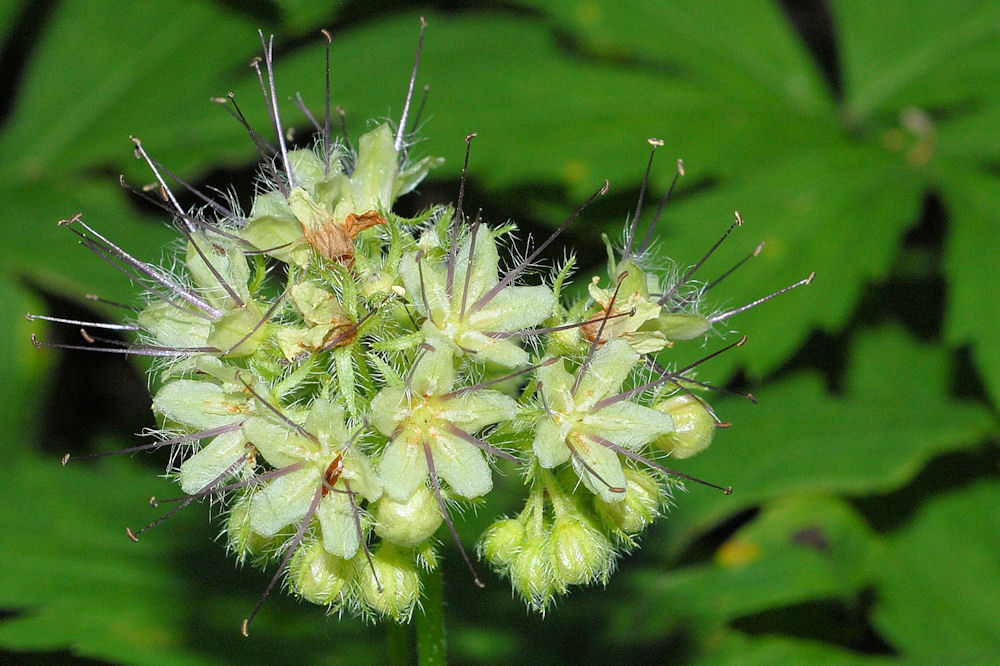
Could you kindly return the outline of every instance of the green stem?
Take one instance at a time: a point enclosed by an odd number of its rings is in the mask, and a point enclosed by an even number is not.
[[[386,619],[386,633],[389,662],[392,666],[410,666],[414,663],[412,643],[413,632],[411,625],[397,623]]]
[[[417,615],[416,622],[418,663],[422,666],[442,666],[447,664],[447,646],[444,611],[442,566],[440,566],[424,575],[425,586],[424,590],[423,613]]]

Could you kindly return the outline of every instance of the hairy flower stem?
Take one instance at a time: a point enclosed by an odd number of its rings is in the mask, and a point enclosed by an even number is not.
[[[447,664],[447,643],[444,608],[442,566],[422,573],[424,596],[422,603],[423,613],[418,613],[416,620],[417,646],[417,655],[419,666],[442,666]]]

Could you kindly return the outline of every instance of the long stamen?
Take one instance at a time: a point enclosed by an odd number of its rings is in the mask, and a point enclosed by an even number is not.
[[[306,530],[320,504],[323,495],[321,486],[317,490],[311,503],[296,533],[290,542],[288,549],[277,570],[250,615],[241,623],[241,634],[247,638],[250,624],[262,607],[271,592],[283,574],[294,553],[300,545]]]
[[[415,374],[417,368],[423,360],[428,352],[432,352],[436,351],[435,347],[425,341],[421,345],[419,350],[415,357],[411,367],[404,380],[404,386],[406,394],[409,395],[412,393],[412,380]]]
[[[712,411],[711,407],[698,396],[690,391],[690,387],[695,387],[746,399],[755,404],[759,403],[753,394],[748,392],[744,393],[688,377],[679,376],[676,372],[668,371],[650,358],[644,356],[643,361],[651,371],[659,375],[673,375],[669,382],[699,400],[705,406],[708,411]]]
[[[765,242],[761,241],[751,253],[747,255],[720,276],[706,285],[704,289],[706,292],[719,284],[723,280],[733,273],[744,264],[751,259],[758,256],[763,250],[765,246]]]
[[[79,213],[66,220],[62,220],[57,224],[68,228],[89,243],[88,247],[104,249],[129,267],[146,276],[197,308],[217,318],[223,313],[173,280],[168,278],[147,264],[137,259],[94,230],[82,220],[82,217]],[[89,237],[73,227],[74,223],[78,224],[88,231],[94,238]]]
[[[423,88],[423,94],[421,97],[421,101],[413,120],[414,131],[418,131],[419,129],[421,119],[427,102],[429,97],[429,93],[431,88],[430,84],[425,84]]]
[[[162,193],[171,203],[176,211],[183,219],[185,212],[166,183],[153,161],[148,155],[142,146],[141,141],[135,136],[129,136],[130,140],[135,144],[137,153],[147,164],[153,172],[155,177],[160,184]],[[185,220],[185,225],[189,233],[195,231],[195,227]]]
[[[236,379],[242,383],[250,393],[270,411],[301,435],[314,443],[319,443],[317,437],[304,428],[305,427],[293,421],[276,406],[262,396],[253,388],[252,384],[243,378],[242,373],[237,371]]]
[[[463,322],[465,318],[469,289],[471,281],[472,270],[474,263],[475,249],[481,218],[481,208],[475,217],[470,230],[470,243],[468,261],[465,276],[459,320]]]
[[[592,411],[597,411],[611,405],[624,400],[628,400],[648,390],[672,381],[676,383],[679,379],[687,381],[683,378],[683,374],[715,357],[732,349],[743,345],[746,341],[746,336],[742,336],[740,340],[730,344],[702,358],[675,372],[668,372],[655,380],[599,401],[593,405]]]
[[[371,552],[366,539],[361,522],[360,511],[355,499],[355,494],[351,489],[348,480],[343,480],[352,510],[352,515],[359,538],[360,546],[365,556],[376,585],[377,592],[380,594],[384,592],[384,588],[379,579],[378,574],[375,568]]]
[[[283,165],[287,178],[288,185],[294,187],[296,183],[289,160],[285,136],[280,116],[280,112],[277,102],[275,81],[273,65],[273,44],[274,38],[272,34],[265,42],[263,31],[258,31],[264,50],[264,61],[267,74],[269,93],[265,90],[265,99],[269,106],[269,110],[278,141]],[[260,77],[259,63],[254,66]]]
[[[425,30],[427,26],[427,22],[425,18],[420,16],[421,28],[415,59],[405,103],[400,122],[395,139],[394,144],[395,151],[399,153],[402,147],[413,94],[421,57]]]
[[[677,294],[679,289],[687,283],[694,274],[726,239],[731,234],[734,229],[743,225],[743,220],[739,212],[740,211],[736,211],[734,221],[724,233],[708,251],[683,277],[658,299],[658,304],[662,306],[670,300]]]
[[[537,248],[526,258],[508,272],[508,274],[472,305],[472,311],[476,312],[487,304],[501,291],[512,283],[514,279],[530,265],[573,221],[599,196],[605,195],[609,189],[609,183],[606,179],[604,184],[575,211]]]
[[[559,358],[551,357],[542,362],[507,374],[501,377],[469,386],[463,387],[439,396],[442,399],[448,399],[477,391],[493,385],[501,383],[518,376],[529,373],[539,368],[547,366],[556,362]]]
[[[175,507],[137,531],[127,527],[126,532],[128,536],[133,542],[137,542],[140,535],[166,521],[198,498],[211,494],[215,494],[220,483],[247,462],[249,455],[245,454],[214,478],[199,491],[185,498]],[[151,504],[156,507],[155,498],[151,498]]]
[[[330,32],[324,28],[321,31],[326,40],[325,51],[325,78],[324,111],[324,122],[321,136],[324,147],[324,176],[328,176],[330,169],[330,158],[333,152],[333,148],[331,142],[331,103],[330,50],[332,42],[332,36]]]
[[[181,502],[185,502],[191,499],[200,499],[212,495],[230,492],[254,487],[303,469],[308,464],[304,461],[300,461],[293,464],[266,472],[238,482],[213,488],[209,490],[202,490],[192,494],[164,499],[150,497],[150,503],[153,507],[162,504]]]
[[[659,205],[653,220],[649,227],[637,254],[643,254],[648,248],[653,238],[660,219],[666,205],[670,200],[680,177],[685,174],[683,163],[682,159],[677,159],[677,170],[669,188]]]
[[[91,351],[129,355],[156,357],[175,357],[188,356],[194,353],[212,353],[219,351],[210,347],[173,348],[138,345],[123,347],[101,347],[85,345],[77,345],[40,341],[33,332],[31,339],[33,346],[37,349],[44,347],[59,349]],[[114,341],[118,344],[126,344],[118,341]]]
[[[519,462],[518,458],[496,447],[482,439],[475,436],[450,422],[445,422],[445,426],[446,430],[473,445],[496,456],[512,462]]]
[[[148,191],[136,187],[127,182],[124,175],[119,175],[119,184],[124,189],[163,211],[169,214],[182,219],[187,223],[192,224],[200,229],[217,235],[238,243],[248,249],[252,249],[251,245],[245,240],[239,236],[229,232],[196,216],[188,214],[179,214],[160,197],[151,196]],[[187,189],[214,207],[217,213],[221,214],[228,209],[215,202],[157,163],[160,168]],[[246,221],[235,213],[230,213],[233,219],[239,222]]]
[[[739,314],[801,286],[810,285],[815,276],[815,272],[811,272],[809,276],[795,283],[763,297],[742,306],[713,317],[709,321],[713,324],[723,321],[735,315]]]
[[[151,161],[153,165],[180,185],[188,192],[193,195],[227,220],[243,224],[248,220],[233,210],[208,196],[187,182],[161,163],[144,154],[144,158]],[[214,230],[216,227],[209,225],[203,225],[206,227]]]
[[[252,327],[250,331],[227,349],[222,352],[222,355],[225,356],[231,353],[254,335],[265,323],[269,321],[275,312],[290,292],[291,284],[275,301],[256,324]]]
[[[141,311],[141,309],[135,306],[110,300],[91,293],[84,296],[86,300],[97,302],[107,305],[137,313]]]
[[[598,435],[588,434],[587,437],[596,443],[620,454],[632,460],[649,466],[671,476],[687,480],[722,491],[726,495],[731,495],[733,491],[733,486],[724,487],[692,476],[664,466],[654,461],[617,444]]]
[[[424,252],[422,248],[414,255],[418,270],[420,285],[421,297],[428,320],[435,324],[434,319],[427,296],[422,264],[423,264],[422,260],[424,256]]]
[[[166,294],[156,291],[159,285],[145,280],[145,274],[138,269],[131,269],[130,264],[116,257],[102,246],[97,241],[74,230],[80,238],[80,244],[85,247],[107,263],[127,277],[131,281],[137,281],[167,304],[183,313],[209,321],[214,319],[213,315],[201,310],[184,306],[171,299],[172,293]]]
[[[251,126],[249,122],[236,101],[234,92],[229,91],[225,97],[214,97],[210,99],[220,105],[235,118],[236,118],[248,133],[251,139],[258,151],[259,156],[264,163],[270,165],[270,157],[277,153],[276,148]],[[231,101],[233,109],[230,109],[228,105]],[[272,168],[271,170],[273,176],[275,173]]]
[[[118,455],[129,454],[142,451],[154,450],[162,447],[195,441],[234,431],[242,426],[243,420],[181,436],[118,450],[79,455],[65,454],[61,460],[62,465],[66,465],[70,461],[94,459]]]
[[[466,136],[466,154],[460,184],[458,198],[451,226],[451,242],[447,262],[446,292],[450,300],[452,294],[459,233],[463,218],[463,206],[472,139],[476,137],[478,133],[472,132]],[[471,269],[472,255],[470,249],[469,265]]]
[[[354,164],[350,155],[354,155],[354,150],[351,143],[346,122],[346,111],[341,107],[337,105],[336,110],[338,115],[341,128],[341,133],[346,153],[341,155],[340,160],[346,174],[349,176],[353,175],[354,168]]]
[[[483,589],[486,585],[480,580],[476,571],[463,545],[451,518],[450,512],[441,494],[440,483],[436,470],[430,446],[425,443],[424,446],[425,457],[427,462],[429,474],[434,492],[444,519],[458,547],[460,553],[473,577],[475,585]]]
[[[652,147],[647,165],[642,182],[636,208],[629,228],[626,235],[626,245],[622,254],[622,259],[626,260],[630,258],[638,223],[642,210],[645,195],[647,190],[651,169],[656,148],[665,145],[661,139],[651,138],[648,141]]]
[[[113,330],[120,330],[131,331],[140,330],[140,326],[133,324],[119,324],[87,321],[35,314],[29,312],[24,315],[28,321],[40,320],[49,322],[79,326],[83,326]]]
[[[578,328],[608,320],[625,317],[629,317],[634,316],[636,312],[634,308],[628,311],[609,315],[605,312],[600,316],[590,319],[552,327],[533,329],[527,329],[520,331],[502,332],[484,332],[483,335],[497,339],[506,339],[514,337],[528,337],[551,333],[574,328]]]

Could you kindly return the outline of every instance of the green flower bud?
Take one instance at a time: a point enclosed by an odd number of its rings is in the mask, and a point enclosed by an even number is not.
[[[227,543],[229,550],[235,553],[238,561],[242,564],[249,557],[266,558],[275,539],[264,537],[254,532],[250,527],[249,498],[244,498],[230,510],[226,526]]]
[[[437,500],[429,486],[424,485],[419,487],[408,500],[401,502],[385,495],[377,502],[375,512],[376,519],[375,532],[379,536],[401,546],[416,547],[431,537],[440,525],[443,519]]]
[[[619,502],[606,502],[599,497],[595,497],[594,506],[602,521],[620,536],[627,538],[638,534],[660,514],[660,508],[664,499],[664,495],[657,480],[650,473],[626,467],[625,474],[627,482],[627,489],[624,500]]]
[[[547,607],[557,588],[546,534],[538,533],[528,536],[510,568],[510,579],[513,586],[536,611],[543,611]]]
[[[716,421],[700,399],[689,394],[679,394],[655,404],[654,409],[669,414],[673,419],[675,431],[662,436],[653,443],[658,447],[676,458],[685,459],[694,456],[707,448],[713,440],[716,428]]]
[[[552,567],[557,584],[562,590],[568,585],[585,584],[595,580],[605,582],[612,565],[612,551],[610,542],[601,532],[583,520],[567,515],[555,517],[549,541]]]
[[[689,340],[697,338],[707,333],[711,330],[712,325],[709,319],[702,315],[698,314],[672,313],[663,313],[654,322],[655,329],[663,333],[668,340]]]
[[[370,567],[365,557],[355,557],[356,577],[362,600],[365,606],[376,614],[393,619],[398,622],[408,621],[418,600],[421,590],[421,585],[417,568],[409,551],[384,541],[372,557],[372,563]]]
[[[481,537],[478,549],[480,556],[484,557],[496,569],[505,569],[513,564],[522,549],[525,538],[525,531],[519,519],[506,518],[494,522]]]
[[[289,564],[289,581],[294,591],[310,602],[323,605],[333,604],[342,601],[344,588],[351,582],[354,572],[350,562],[327,552],[320,541],[299,545]]]

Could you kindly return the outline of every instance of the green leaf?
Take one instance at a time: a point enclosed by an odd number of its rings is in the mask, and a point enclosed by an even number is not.
[[[204,507],[198,504],[133,544],[125,535],[125,524],[151,520],[158,513],[141,509],[143,497],[176,495],[176,486],[154,476],[149,469],[121,460],[92,465],[71,462],[64,469],[56,459],[42,459],[21,448],[5,449],[4,483],[0,485],[0,522],[4,527],[4,547],[0,553],[0,567],[5,573],[0,589],[0,607],[16,611],[0,623],[0,647],[21,650],[71,650],[74,654],[121,663],[208,663],[250,661],[294,653],[309,662],[334,654],[341,658],[373,658],[381,649],[372,640],[381,633],[349,619],[333,621],[313,606],[299,606],[281,595],[273,595],[253,625],[249,642],[239,635],[240,620],[248,615],[268,579],[248,569],[234,575],[222,548],[213,542]]]
[[[996,344],[1000,336],[1000,303],[991,287],[1000,271],[1000,182],[994,177],[987,177],[971,174],[956,174],[943,194],[953,215],[954,230],[949,240],[946,263],[950,278],[950,298],[947,304],[947,328],[949,340],[955,344],[971,343],[974,358],[995,404],[1000,404],[1000,347]]]
[[[929,499],[909,524],[887,538],[884,549],[874,561],[874,577],[879,590],[873,616],[876,627],[908,656],[930,663],[981,663],[991,661],[1000,651],[1000,626],[995,609],[1000,608],[1000,587],[994,584],[1000,577],[1000,515],[996,510],[1000,497],[1000,482],[992,478]]]
[[[781,665],[793,663],[807,663],[813,666],[828,664],[832,666],[854,665],[897,664],[897,660],[887,657],[867,656],[821,642],[798,639],[780,635],[764,635],[750,637],[732,630],[722,632],[714,637],[707,650],[691,662],[697,664],[721,665],[730,664]]]
[[[947,353],[915,341],[896,328],[887,328],[860,331],[842,395],[828,393],[817,376],[806,372],[755,390],[760,405],[730,399],[715,406],[720,417],[736,425],[719,433],[711,447],[700,455],[677,465],[680,471],[736,488],[732,496],[723,496],[691,484],[691,496],[670,517],[671,533],[686,539],[693,537],[692,527],[704,528],[737,511],[771,499],[792,494],[846,494],[855,496],[895,489],[909,481],[935,455],[978,445],[997,426],[994,418],[983,406],[949,397],[952,368]]]
[[[720,547],[711,563],[666,571],[650,567],[631,572],[627,583],[639,602],[620,607],[615,614],[613,631],[619,640],[652,641],[682,626],[698,625],[705,631],[712,631],[720,624],[738,617],[819,598],[852,598],[867,583],[870,534],[862,518],[847,503],[829,498],[790,495],[766,505],[759,516],[732,536]]]

